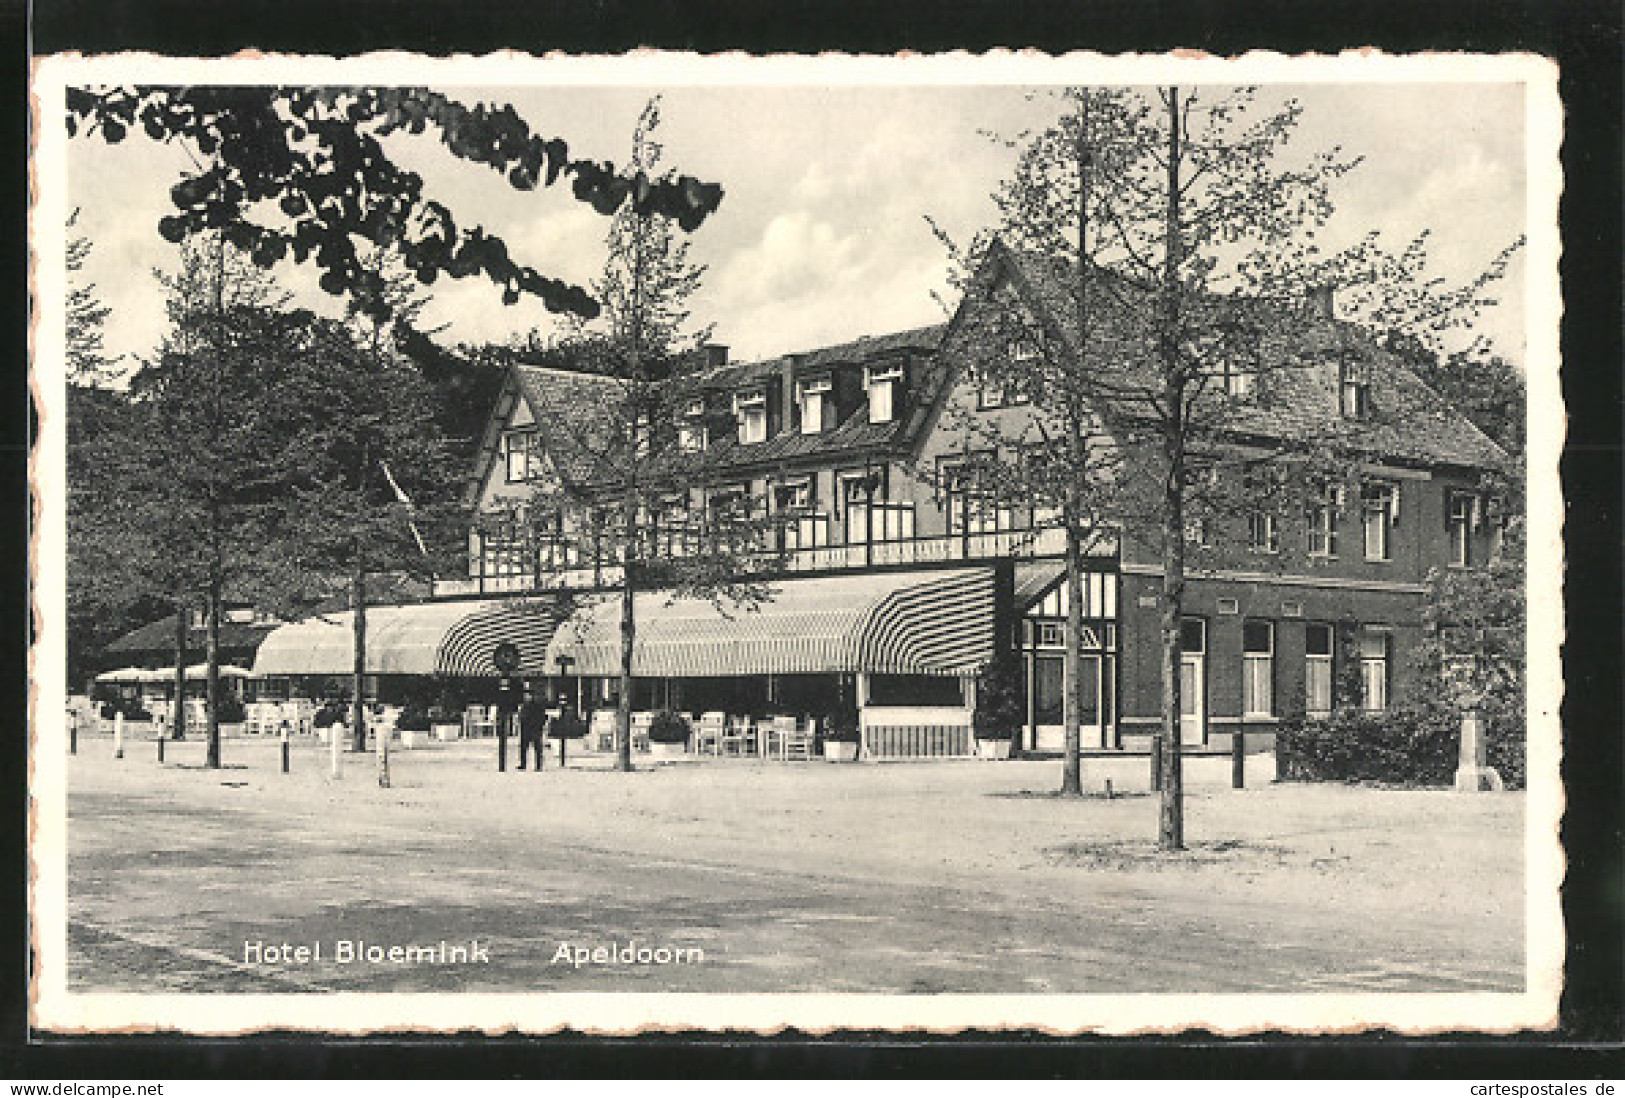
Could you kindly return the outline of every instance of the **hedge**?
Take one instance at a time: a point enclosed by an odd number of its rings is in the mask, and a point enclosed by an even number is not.
[[[1347,709],[1318,720],[1297,719],[1283,722],[1276,736],[1277,776],[1282,781],[1372,782],[1413,787],[1451,786],[1459,760],[1459,715],[1442,706],[1393,708],[1380,714]],[[1489,736],[1489,764],[1497,769],[1508,788],[1522,788],[1525,782],[1523,722],[1507,719],[1502,714],[1486,714]]]

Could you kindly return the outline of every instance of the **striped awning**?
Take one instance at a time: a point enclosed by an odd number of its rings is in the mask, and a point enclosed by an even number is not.
[[[365,672],[384,675],[440,675],[494,677],[499,673],[491,660],[497,644],[512,643],[520,650],[522,668],[529,663],[539,666],[561,612],[547,603],[514,600],[504,603],[435,603],[367,608]],[[282,626],[268,634],[256,654],[254,670],[256,675],[343,675],[353,670],[352,611],[342,611]]]
[[[704,599],[675,599],[657,592],[636,595],[633,674],[642,677],[672,678],[852,672],[955,675],[972,673],[993,657],[994,585],[991,569],[973,569],[808,578],[775,582],[768,599],[752,607],[719,607]],[[560,625],[547,649],[546,667],[555,667],[561,655],[573,660],[572,674],[612,676],[620,671],[620,599],[610,596],[588,601]]]

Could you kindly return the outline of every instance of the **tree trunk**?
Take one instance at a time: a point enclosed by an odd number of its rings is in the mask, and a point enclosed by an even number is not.
[[[218,579],[212,579],[209,587],[207,612],[206,671],[206,687],[205,691],[208,737],[206,767],[217,769],[221,767],[221,741],[219,711],[219,665],[220,659],[221,585]]]
[[[1164,740],[1158,847],[1164,850],[1183,850],[1182,751],[1181,728],[1182,616],[1184,580],[1184,511],[1185,453],[1184,390],[1182,366],[1178,357],[1179,285],[1182,245],[1180,218],[1180,166],[1181,146],[1178,87],[1170,87],[1167,99],[1170,130],[1167,163],[1167,201],[1162,319],[1159,340],[1167,398],[1164,444],[1167,462],[1163,507],[1163,579],[1160,600],[1162,653],[1162,728]]]
[[[1065,750],[1061,791],[1063,795],[1082,796],[1081,755],[1081,723],[1082,701],[1081,659],[1083,585],[1081,544],[1075,520],[1069,515],[1066,530],[1066,576],[1068,603],[1064,676],[1066,693],[1064,711]]]
[[[635,636],[635,590],[633,561],[629,550],[623,569],[620,632],[621,641],[620,686],[616,719],[616,769],[628,773],[633,769],[631,748],[632,676],[632,665]]]
[[[187,643],[187,608],[184,600],[177,599],[175,603],[176,623],[174,634],[174,704],[172,710],[172,738],[177,741],[185,739],[185,695]]]
[[[366,752],[367,727],[365,691],[366,618],[365,571],[358,566],[352,573],[351,588],[353,653],[352,672],[352,749],[357,752]]]

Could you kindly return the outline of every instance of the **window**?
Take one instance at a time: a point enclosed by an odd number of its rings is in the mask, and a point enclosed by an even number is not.
[[[756,389],[740,393],[734,398],[734,410],[738,423],[738,440],[740,444],[751,444],[763,442],[767,439],[767,406],[765,389]]]
[[[1181,647],[1183,652],[1187,654],[1200,654],[1205,652],[1206,622],[1200,618],[1183,618],[1181,625]]]
[[[1248,369],[1227,359],[1223,364],[1224,389],[1228,397],[1240,401],[1247,401],[1255,398],[1257,387],[1257,374],[1255,370]]]
[[[1390,531],[1393,515],[1394,490],[1389,485],[1367,485],[1362,493],[1362,517],[1364,537],[1364,558],[1369,561],[1390,561]]]
[[[1447,524],[1450,546],[1450,564],[1454,567],[1470,567],[1474,564],[1472,531],[1476,523],[1476,499],[1470,495],[1459,493],[1450,493],[1447,514]]]
[[[881,498],[879,474],[851,474],[840,477],[841,495],[846,515],[847,543],[862,544],[872,540],[877,542],[906,540],[914,538],[915,522],[914,504],[908,503],[890,503]],[[875,498],[871,509],[870,503],[871,492]]]
[[[1338,522],[1342,493],[1341,487],[1333,485],[1322,488],[1311,500],[1306,508],[1307,532],[1307,551],[1312,557],[1337,557]]]
[[[866,385],[869,403],[869,423],[889,423],[894,419],[896,389],[902,379],[902,369],[897,366],[867,368]]]
[[[986,533],[1014,529],[1017,525],[1015,510],[1009,506],[996,504],[990,494],[976,487],[977,474],[972,469],[960,468],[946,471],[946,500],[948,532],[950,536]]]
[[[1255,510],[1248,514],[1249,547],[1252,552],[1278,553],[1280,548],[1277,518],[1273,513]]]
[[[798,400],[800,407],[800,433],[805,434],[816,434],[825,429],[826,408],[830,407],[829,396],[831,389],[831,380],[828,376],[804,380],[798,383]]]
[[[1363,708],[1370,712],[1384,711],[1388,706],[1389,682],[1389,656],[1390,636],[1386,633],[1368,629],[1360,633],[1359,648]]]
[[[678,425],[678,444],[681,451],[688,452],[699,452],[704,450],[708,443],[707,430],[705,422],[705,403],[703,399],[694,399],[687,404]]]
[[[1244,716],[1271,716],[1274,712],[1273,683],[1273,661],[1274,631],[1272,623],[1263,621],[1245,621],[1243,625],[1243,691],[1242,703]]]
[[[1305,703],[1307,715],[1311,717],[1325,717],[1331,713],[1333,705],[1333,676],[1334,634],[1330,624],[1310,623],[1305,626]]]
[[[534,431],[505,431],[502,441],[502,445],[507,481],[511,483],[528,480],[535,472],[538,464],[535,453],[534,441]]]
[[[1371,410],[1369,377],[1364,367],[1359,365],[1346,364],[1343,369],[1340,386],[1341,415],[1349,419],[1365,419],[1370,416]]]

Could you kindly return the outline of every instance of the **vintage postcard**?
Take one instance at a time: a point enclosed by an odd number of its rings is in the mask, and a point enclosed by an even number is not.
[[[617,57],[42,57],[34,70],[32,385],[39,407],[30,710],[32,1021],[37,1033],[1029,1031],[1054,1034],[1542,1030],[1555,1026],[1562,975],[1561,598],[1557,66],[1533,55],[704,57],[644,51]]]

